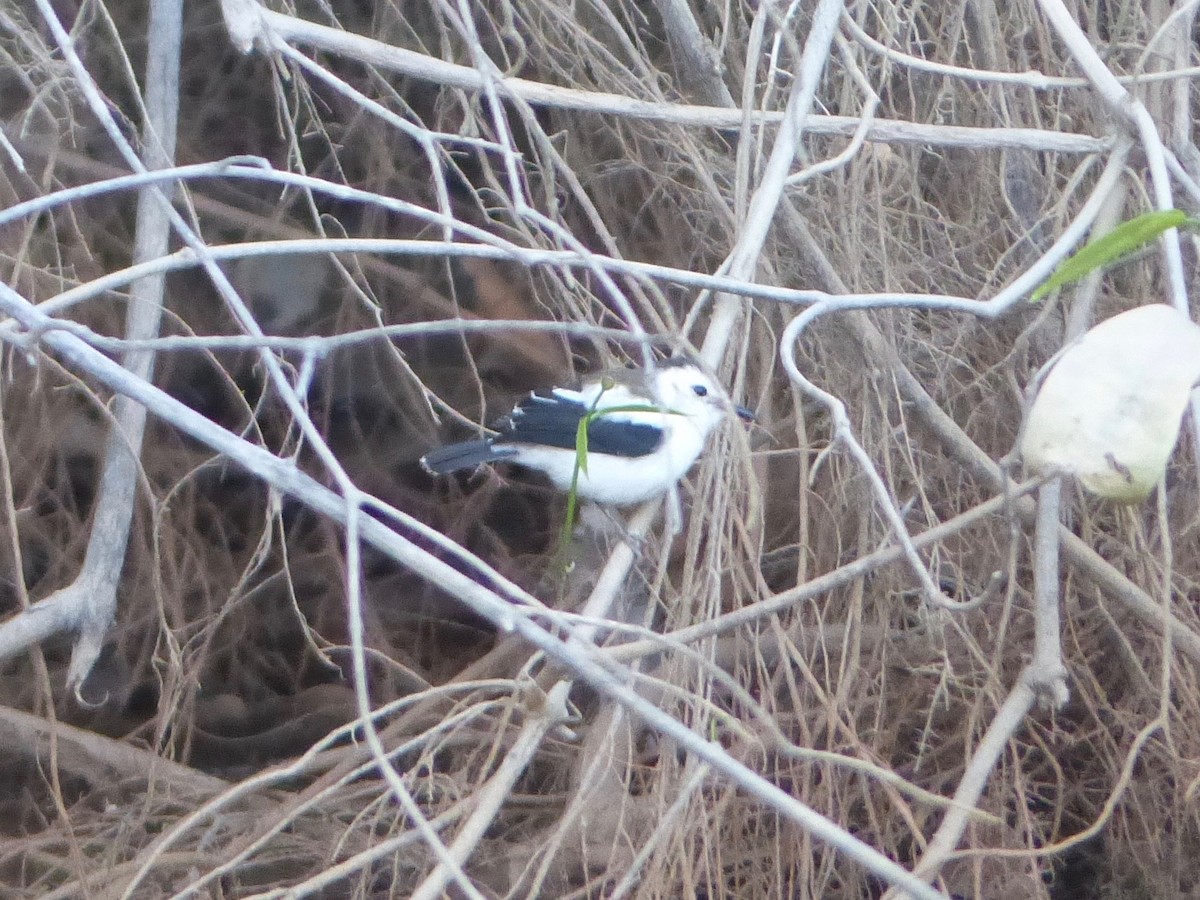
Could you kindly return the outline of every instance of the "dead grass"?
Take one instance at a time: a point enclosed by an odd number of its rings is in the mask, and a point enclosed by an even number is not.
[[[0,752],[0,892],[12,898],[131,895],[408,897],[436,862],[351,733],[345,558],[339,529],[167,427],[153,424],[111,643],[77,703],[62,687],[71,645],[64,638],[0,669],[0,701],[65,725],[51,745],[20,724]],[[941,818],[946,798],[1032,650],[1027,537],[993,515],[926,553],[942,583],[963,598],[979,593],[995,568],[1009,573],[1005,595],[970,613],[947,614],[921,604],[905,566],[888,565],[758,623],[644,663],[637,684],[645,697],[881,852],[911,868]],[[959,897],[1188,897],[1200,888],[1196,787],[1200,710],[1196,665],[1070,565],[1063,570],[1063,640],[1072,700],[1060,712],[1034,714],[1007,747],[942,886]],[[862,898],[883,893],[875,877],[580,686],[575,738],[549,733],[463,868],[484,896],[605,896]],[[587,596],[599,561],[584,560],[561,591],[546,575],[563,501],[509,471],[435,485],[416,463],[435,438],[496,417],[521,390],[637,356],[599,339],[501,331],[354,345],[319,358],[309,396],[313,418],[357,485],[438,529],[547,602]],[[750,443],[724,437],[683,493],[692,513],[678,541],[647,538],[623,594],[632,621],[663,633],[749,606],[880,549],[890,535],[853,460],[838,451],[817,461],[831,438],[828,416],[795,394],[777,364],[777,340],[795,308],[760,300],[733,333],[722,372],[760,415]],[[786,198],[814,238],[806,247],[778,224],[760,260],[760,281],[782,287],[831,289],[829,265],[847,290],[990,296],[1036,258],[1078,209],[1101,166],[1076,154],[1003,149],[984,136],[976,148],[870,141],[843,166],[790,190]],[[737,132],[511,103],[505,107],[532,206],[593,251],[699,272],[715,272],[735,243],[772,131]],[[363,561],[366,639],[382,738],[425,816],[449,843],[529,720],[530,651],[422,579],[369,550]],[[216,4],[188,3],[178,160],[183,163],[244,154],[434,209],[436,183],[420,146],[327,85],[228,46]],[[73,579],[87,540],[110,397],[85,374],[6,348],[0,402],[10,499],[2,517],[5,613]],[[316,336],[463,314],[616,326],[622,319],[594,274],[559,266],[342,254],[292,332]],[[656,4],[473,3],[481,44],[506,75],[652,101],[688,102],[700,86],[678,77]],[[944,411],[994,460],[1010,450],[1020,418],[1019,390],[1062,342],[1063,312],[1022,305],[999,321],[901,309],[871,313],[871,322]],[[800,361],[809,377],[847,403],[853,427],[917,533],[971,509],[995,494],[931,428],[842,319],[832,315],[806,335]],[[863,109],[848,58],[880,95],[879,120],[1108,135],[1113,125],[1092,91],[969,83],[886,60],[851,40],[824,71],[818,111],[855,117]],[[29,170],[3,169],[3,205],[121,171],[44,37],[35,7],[21,4],[0,27],[5,129]],[[888,47],[943,63],[1015,72],[1074,73],[1063,48],[1031,6],[981,3],[848,3],[850,16]],[[1197,633],[1198,487],[1184,445],[1167,483],[1167,516],[1070,495],[1070,528]],[[135,197],[124,194],[80,202],[0,230],[5,280],[35,303],[129,263]],[[436,227],[377,207],[240,181],[199,181],[189,187],[202,234],[213,243],[305,236],[437,238]],[[250,353],[164,352],[156,382],[196,410],[324,477]],[[806,26],[807,5],[748,62],[753,5],[693,4],[735,101],[751,68],[757,105],[781,109]],[[480,96],[319,53],[318,63],[427,131],[498,138]],[[464,146],[440,158],[453,216],[528,247],[556,248],[560,238],[514,209],[501,156]],[[143,71],[145,14],[129,4],[85,4],[77,28],[87,65],[114,105],[137,121],[123,60]],[[446,6],[333,3],[341,28],[464,64],[471,58]],[[1073,9],[1115,73],[1142,72],[1141,50],[1161,20],[1138,4],[1077,3]],[[689,288],[619,279],[641,326],[701,344],[710,312]],[[206,278],[188,270],[169,278],[170,334],[236,334]],[[1126,266],[1104,281],[1097,317],[1163,294],[1156,256]],[[113,291],[71,310],[70,318],[117,336],[125,295]],[[841,152],[845,138],[812,137],[803,144],[810,163]],[[238,788],[226,795],[158,759],[214,774]],[[1169,88],[1153,85],[1141,96],[1165,123]],[[261,297],[255,308],[267,327],[290,298]],[[1130,169],[1131,209],[1145,204],[1141,162]],[[300,16],[332,25],[313,3]]]

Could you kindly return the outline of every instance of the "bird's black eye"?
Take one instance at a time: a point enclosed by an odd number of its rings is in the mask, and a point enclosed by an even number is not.
[[[705,385],[697,384],[693,385],[692,389],[696,396],[701,397],[706,397],[708,393],[708,389]]]

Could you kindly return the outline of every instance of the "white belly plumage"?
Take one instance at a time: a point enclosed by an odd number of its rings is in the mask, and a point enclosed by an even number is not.
[[[663,494],[691,468],[703,448],[704,436],[686,421],[676,416],[663,416],[675,420],[666,424],[668,432],[656,450],[649,454],[637,457],[627,457],[591,452],[587,458],[587,472],[579,471],[577,490],[581,498],[604,504],[627,505],[638,503]],[[545,472],[555,486],[564,492],[570,489],[576,466],[576,455],[574,451],[530,445],[513,445],[519,449],[510,459],[514,462]]]

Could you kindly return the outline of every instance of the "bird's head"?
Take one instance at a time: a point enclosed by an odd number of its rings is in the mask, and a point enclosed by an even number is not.
[[[657,399],[664,407],[688,418],[705,436],[731,411],[746,421],[753,420],[753,415],[747,408],[734,405],[720,385],[695,365],[688,362],[672,362],[661,367],[655,372],[654,383]]]

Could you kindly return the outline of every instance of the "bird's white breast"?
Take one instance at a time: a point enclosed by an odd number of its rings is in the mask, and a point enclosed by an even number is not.
[[[686,417],[656,412],[619,414],[664,429],[664,439],[656,450],[644,456],[626,457],[597,453],[587,454],[587,473],[579,471],[577,491],[580,497],[604,504],[623,505],[635,504],[663,494],[691,468],[703,449],[705,437]],[[577,456],[574,451],[551,447],[523,446],[513,458],[515,462],[543,471],[559,490],[569,491],[575,473]]]

